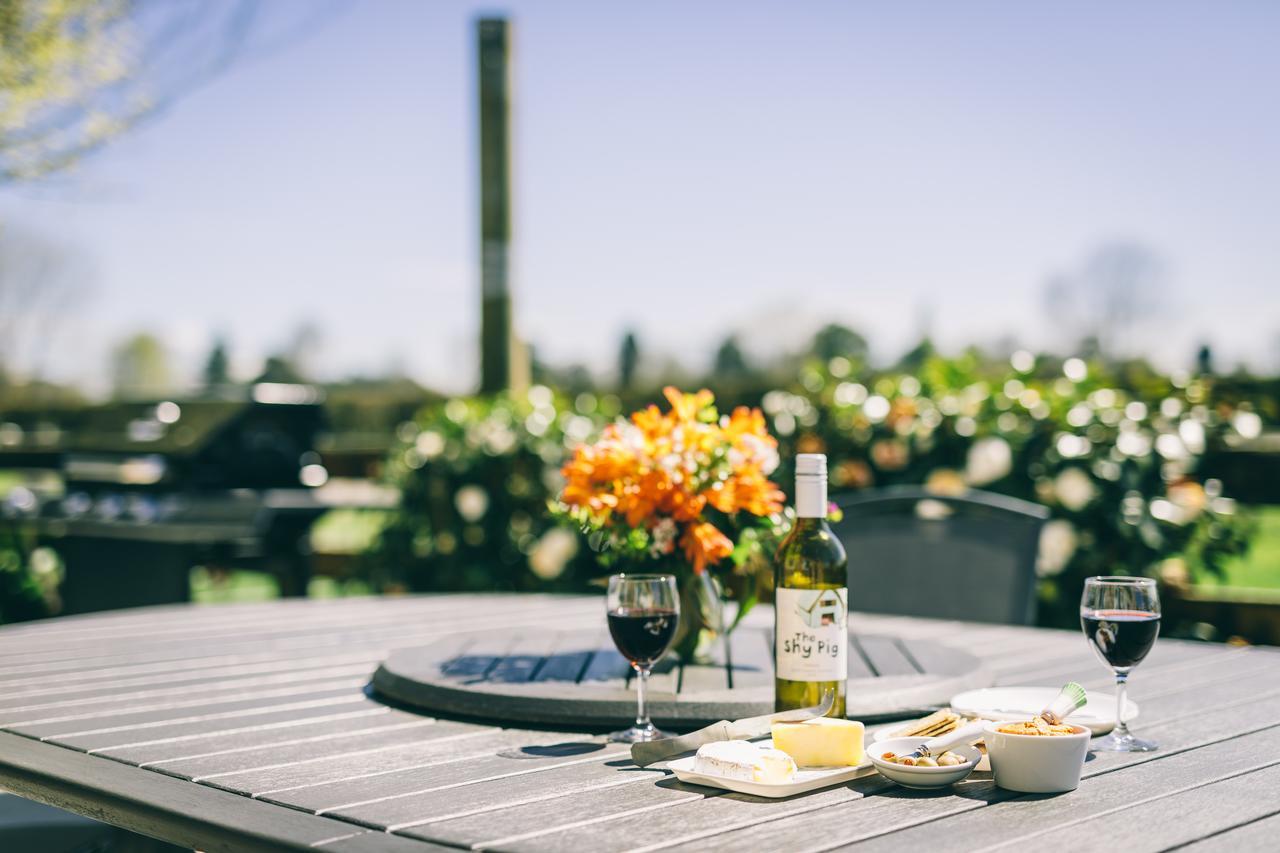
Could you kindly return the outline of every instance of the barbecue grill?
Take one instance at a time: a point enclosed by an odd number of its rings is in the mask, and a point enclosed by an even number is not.
[[[319,390],[307,385],[259,383],[239,398],[116,403],[55,414],[0,413],[0,467],[55,474],[61,488],[51,491],[28,490],[10,505],[36,525],[41,540],[64,558],[65,574],[60,590],[64,612],[73,613],[188,600],[190,568],[197,565],[256,568],[274,574],[284,595],[304,595],[310,572],[306,538],[311,523],[328,508],[313,493],[328,477],[314,446],[325,425]]]

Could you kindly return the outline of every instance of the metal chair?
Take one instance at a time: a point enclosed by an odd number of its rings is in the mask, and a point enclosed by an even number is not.
[[[915,486],[897,486],[848,494],[835,499],[845,517],[831,527],[849,552],[849,605],[851,610],[1007,624],[1033,624],[1035,616],[1035,569],[1040,529],[1050,513],[1045,507],[1006,496],[971,490],[958,495],[935,494]]]

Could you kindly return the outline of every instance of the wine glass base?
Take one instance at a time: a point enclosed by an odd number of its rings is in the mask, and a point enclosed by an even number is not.
[[[1112,733],[1100,739],[1096,739],[1091,743],[1090,748],[1095,751],[1124,752],[1148,752],[1158,750],[1158,745],[1154,742],[1137,738],[1127,732],[1121,733],[1113,731]]]
[[[612,742],[631,743],[651,741],[671,736],[650,724],[643,726],[635,725],[627,729],[613,732],[608,735],[608,740]]]

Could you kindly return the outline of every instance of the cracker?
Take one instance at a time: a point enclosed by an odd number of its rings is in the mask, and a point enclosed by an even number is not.
[[[910,724],[900,732],[898,736],[907,737],[934,736],[951,730],[956,727],[960,719],[959,715],[947,709],[942,709]]]

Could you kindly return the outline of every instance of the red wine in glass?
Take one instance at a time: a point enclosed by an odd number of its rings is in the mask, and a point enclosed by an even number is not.
[[[611,741],[632,743],[651,740],[665,736],[650,720],[645,699],[646,685],[652,665],[664,655],[674,638],[679,621],[680,604],[675,576],[668,574],[642,574],[620,573],[609,577],[606,605],[607,622],[614,643],[623,656],[629,660],[637,676],[633,680],[637,697],[637,712],[634,726],[608,735]]]
[[[1135,666],[1143,660],[1154,644],[1160,629],[1160,615],[1148,612],[1120,610],[1099,610],[1082,615],[1083,630],[1092,648],[1114,669],[1125,669]]]
[[[607,617],[610,633],[617,648],[634,666],[649,666],[665,653],[674,636],[678,621],[678,612],[668,609],[639,609],[620,607],[608,612]]]
[[[1129,730],[1124,719],[1126,705],[1125,694],[1130,670],[1144,659],[1155,643],[1161,624],[1161,609],[1157,584],[1152,578],[1124,576],[1086,577],[1082,595],[1080,612],[1082,629],[1090,647],[1113,672],[1116,679],[1116,725],[1110,734],[1093,742],[1091,748],[1096,751],[1147,752],[1158,748],[1155,743],[1135,737]]]

